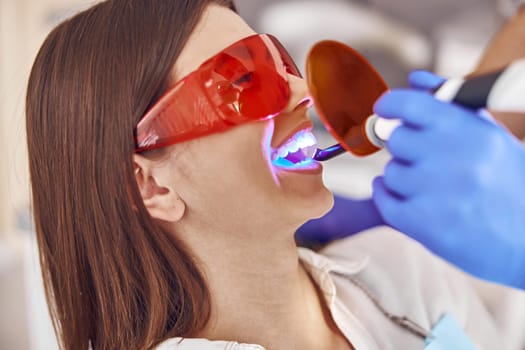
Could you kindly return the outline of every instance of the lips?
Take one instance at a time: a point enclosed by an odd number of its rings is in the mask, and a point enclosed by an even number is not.
[[[276,124],[280,127],[274,133],[273,148],[270,149],[269,155],[273,165],[281,168],[304,169],[310,168],[318,164],[312,158],[317,150],[317,140],[311,131],[313,127],[312,121],[306,117],[306,111],[313,106],[313,100],[308,96],[298,102],[294,109],[290,113],[276,117],[280,118]]]
[[[317,140],[310,130],[304,129],[297,132],[279,147],[273,150],[271,154],[272,163],[278,166],[285,167],[291,167],[304,164],[311,163],[314,154],[317,149]]]

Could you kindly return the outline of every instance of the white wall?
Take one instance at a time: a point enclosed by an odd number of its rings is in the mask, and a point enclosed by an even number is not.
[[[27,169],[24,112],[25,89],[31,65],[39,47],[46,35],[60,19],[84,5],[94,1],[76,0],[0,0],[0,175],[0,235],[15,231],[17,222],[17,211],[27,209],[29,202],[28,169]]]
[[[38,267],[36,250],[30,232],[21,232],[19,222],[20,215],[27,214],[29,206],[29,192],[24,115],[25,90],[30,68],[37,51],[48,32],[64,16],[93,1],[71,0],[0,0],[0,311],[0,349],[13,350],[52,350],[57,348],[47,313]]]

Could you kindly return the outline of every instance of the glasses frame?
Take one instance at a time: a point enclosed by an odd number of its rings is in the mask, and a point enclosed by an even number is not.
[[[196,69],[170,87],[164,94],[146,113],[135,128],[135,152],[141,152],[167,146],[228,129],[234,126],[247,122],[272,118],[283,110],[289,102],[291,92],[288,81],[288,73],[301,78],[301,74],[295,63],[278,39],[269,34],[255,34],[239,40],[208,59]],[[243,76],[232,82],[231,77],[239,72],[229,69],[228,74],[232,74],[229,79],[217,72],[223,59],[233,62],[239,62],[238,66],[232,65],[251,79],[254,74],[258,80],[258,91],[252,86],[243,88]],[[240,99],[249,96],[252,100],[245,103]],[[226,97],[232,99],[227,103],[222,103]],[[232,96],[227,96],[228,89],[232,91]],[[263,88],[268,97],[262,93]]]

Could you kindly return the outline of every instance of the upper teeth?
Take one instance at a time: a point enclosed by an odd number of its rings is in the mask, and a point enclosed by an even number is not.
[[[304,130],[297,133],[292,137],[284,144],[277,149],[273,151],[272,160],[279,158],[284,158],[290,153],[297,152],[300,148],[304,155],[309,158],[312,158],[315,153],[317,149],[317,141],[314,135],[309,131]]]

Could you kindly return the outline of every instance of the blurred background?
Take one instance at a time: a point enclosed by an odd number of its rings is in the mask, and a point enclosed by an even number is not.
[[[414,69],[429,69],[445,76],[465,75],[474,67],[484,47],[505,19],[513,10],[513,0],[238,0],[237,5],[242,16],[259,32],[269,32],[279,37],[300,66],[304,66],[305,55],[312,44],[321,39],[335,39],[351,45],[369,59],[391,87],[405,86],[407,74]],[[24,127],[24,91],[31,64],[39,47],[46,35],[57,23],[94,2],[82,0],[0,0],[0,329],[0,349],[22,350],[51,349],[57,348],[48,318],[39,275],[36,250],[31,227],[29,190]],[[325,181],[337,193],[363,199],[371,194],[371,180],[380,173],[389,156],[382,151],[366,158],[357,158],[348,154],[325,163]],[[315,131],[324,147],[334,142],[317,121]]]

